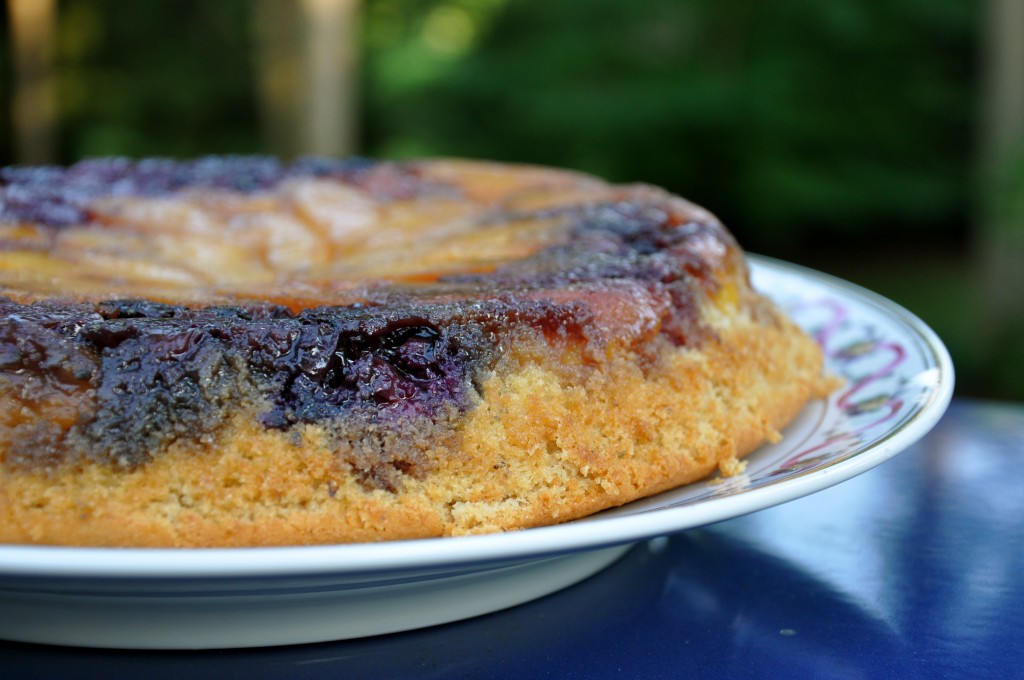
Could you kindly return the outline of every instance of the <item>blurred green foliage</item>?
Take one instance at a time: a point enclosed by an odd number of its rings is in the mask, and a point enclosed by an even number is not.
[[[123,2],[110,0],[64,0],[58,4],[58,94],[61,113],[60,130],[63,161],[109,154],[187,156],[211,153],[257,152],[260,145],[254,94],[247,2],[229,1],[206,2],[186,1]]]
[[[794,248],[823,246],[827,240],[959,239],[970,205],[976,4],[970,0],[893,0],[886,2],[791,0],[643,0],[363,0],[362,153],[376,156],[461,155],[580,168],[616,181],[643,181],[662,185],[714,209],[753,250],[784,255]],[[264,147],[259,128],[251,0],[150,0],[140,3],[105,0],[62,0],[59,4],[58,65],[62,161],[107,154],[187,156],[204,153],[255,152]]]
[[[372,0],[367,1],[367,129],[369,149],[391,155],[456,154],[577,167],[615,180],[652,182],[670,188],[714,209],[755,249],[780,252],[827,238],[879,239],[957,236],[968,208],[971,169],[976,5],[970,0],[897,0],[886,2],[787,0],[759,3],[748,0],[650,0],[632,4],[617,0],[449,0],[445,2]]]

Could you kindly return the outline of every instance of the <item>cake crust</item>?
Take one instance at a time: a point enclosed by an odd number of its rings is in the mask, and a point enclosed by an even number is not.
[[[0,176],[0,463],[0,542],[125,546],[243,546],[375,541],[512,530],[575,519],[723,471],[736,472],[741,457],[778,433],[808,401],[827,390],[818,346],[751,286],[742,251],[722,225],[705,210],[650,186],[617,186],[568,171],[453,160],[390,162],[307,160],[288,165],[267,159],[233,158],[182,162],[105,160],[59,169],[7,169]]]

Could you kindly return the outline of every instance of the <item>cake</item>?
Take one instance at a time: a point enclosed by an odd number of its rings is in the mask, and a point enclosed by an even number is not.
[[[806,404],[826,390],[818,345],[750,285],[747,261],[733,237],[709,212],[655,187],[611,184],[584,174],[547,168],[447,159],[400,162],[315,158],[286,162],[260,157],[213,157],[186,161],[97,159],[66,167],[6,168],[0,172],[0,542],[26,544],[193,547],[319,544],[407,539],[515,530],[573,520],[721,472],[730,475],[743,468],[740,458],[777,434]]]

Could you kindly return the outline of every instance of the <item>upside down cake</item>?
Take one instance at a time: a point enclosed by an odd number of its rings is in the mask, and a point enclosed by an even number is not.
[[[716,470],[735,473],[741,456],[768,440],[825,387],[819,347],[750,286],[744,255],[724,227],[705,210],[653,187],[610,185],[593,177],[552,169],[449,160],[396,163],[352,160],[228,157],[187,161],[98,159],[63,168],[6,168],[0,176],[0,542],[124,546],[253,546],[387,540],[508,530],[566,521],[705,477]]]

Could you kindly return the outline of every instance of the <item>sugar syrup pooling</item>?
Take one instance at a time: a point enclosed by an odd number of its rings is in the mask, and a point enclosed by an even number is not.
[[[458,275],[445,279],[453,282],[517,288],[555,289],[569,287],[597,287],[608,282],[634,281],[644,287],[652,298],[665,301],[664,312],[659,324],[661,333],[678,345],[698,344],[706,339],[708,328],[701,322],[696,301],[696,287],[704,287],[711,295],[718,291],[709,261],[693,251],[692,246],[699,243],[713,243],[724,253],[726,244],[737,247],[732,237],[717,221],[705,214],[694,215],[667,203],[664,196],[645,195],[643,199],[565,207],[529,215],[541,219],[556,217],[570,219],[570,237],[566,243],[550,247],[532,258],[511,263],[485,275]]]
[[[334,308],[302,311],[290,324],[278,324],[258,330],[262,337],[276,343],[275,351],[255,351],[250,366],[259,383],[267,376],[272,387],[267,391],[272,407],[259,418],[269,428],[286,429],[294,424],[324,421],[350,411],[386,418],[432,415],[445,402],[466,406],[466,382],[470,373],[485,357],[481,333],[469,323],[448,319],[443,325],[417,314],[425,310],[410,309],[373,313],[366,309]]]

